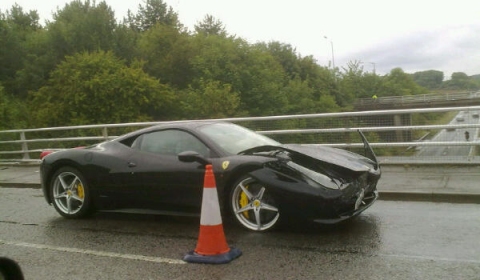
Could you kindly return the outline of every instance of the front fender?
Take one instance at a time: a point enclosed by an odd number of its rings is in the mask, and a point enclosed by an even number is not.
[[[282,174],[275,170],[268,168],[264,167],[264,168],[253,171],[248,174],[267,187],[272,193],[281,194],[285,196],[299,196],[320,197],[327,200],[336,199],[342,196],[342,192],[339,190],[333,190],[325,188],[318,187],[314,187],[304,182],[292,177]]]

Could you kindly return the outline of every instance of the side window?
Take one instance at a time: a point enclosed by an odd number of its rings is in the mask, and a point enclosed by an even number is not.
[[[141,135],[141,140],[137,148],[142,151],[165,155],[171,155],[175,156],[184,151],[195,151],[206,157],[210,157],[210,151],[202,142],[192,135],[186,132],[178,130],[164,130]]]

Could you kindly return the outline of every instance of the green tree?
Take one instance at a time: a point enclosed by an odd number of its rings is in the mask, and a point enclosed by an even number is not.
[[[430,89],[437,89],[441,87],[444,79],[444,75],[443,72],[434,70],[427,70],[429,71],[414,72],[413,77],[414,81],[421,86]]]
[[[312,56],[307,56],[303,57],[295,52],[297,51],[290,45],[274,41],[267,44],[263,43],[258,43],[257,46],[264,49],[271,54],[274,59],[281,65],[286,75],[284,81],[285,86],[291,87],[291,82],[298,84],[298,79],[299,79],[307,91],[311,91],[311,101],[318,100],[325,95],[333,96],[337,93],[335,79],[331,71],[324,67],[319,66]],[[297,111],[297,113],[302,113],[302,111]],[[304,108],[308,111],[306,107]]]
[[[16,77],[17,72],[22,70],[24,66],[24,62],[25,58],[28,53],[27,41],[36,31],[41,29],[41,27],[38,23],[39,17],[36,11],[24,12],[22,8],[16,4],[4,14],[0,12],[0,79],[5,87],[6,91],[18,97],[25,97],[21,90],[21,84],[17,82]]]
[[[182,29],[183,25],[178,21],[178,15],[174,12],[172,8],[167,6],[165,2],[161,0],[144,0],[145,5],[138,5],[138,12],[135,16],[130,10],[128,13],[126,21],[130,27],[137,31],[142,32],[146,31],[158,24],[166,25],[178,29]]]
[[[174,87],[182,89],[186,89],[192,79],[193,71],[190,62],[192,56],[195,51],[191,46],[188,34],[181,32],[177,29],[167,25],[158,24],[141,34],[138,42],[137,53],[139,58],[145,61],[144,69],[148,74],[157,78],[163,83],[169,84]]]
[[[351,61],[346,65],[348,66],[343,68],[344,72],[339,75],[343,79],[339,79],[338,83],[339,85],[339,92],[342,94],[337,94],[336,97],[337,103],[343,106],[350,104],[352,104],[354,99],[363,96],[368,95],[372,95],[369,93],[365,93],[364,88],[362,85],[364,82],[364,74],[363,67],[360,61]]]
[[[29,91],[35,91],[44,86],[48,79],[50,74],[60,62],[64,60],[66,56],[86,51],[94,51],[101,50],[108,51],[113,49],[117,53],[121,53],[121,49],[115,47],[119,41],[115,36],[116,27],[117,27],[113,11],[104,1],[97,4],[95,2],[75,0],[65,5],[63,9],[59,9],[54,13],[52,22],[47,22],[46,28],[39,30],[30,36],[26,42],[27,52],[24,58],[24,68],[17,72],[17,84],[21,86],[21,90],[25,95]]]
[[[113,10],[103,1],[97,4],[88,0],[83,2],[79,0],[75,0],[65,5],[62,10],[58,10],[53,16],[54,21],[47,24],[48,32],[52,50],[55,53],[58,60],[62,60],[67,55],[72,55],[78,52],[103,50],[107,51],[111,50],[114,45],[114,31],[117,26],[115,16]]]
[[[269,52],[276,61],[281,64],[282,67],[286,73],[288,78],[291,79],[299,78],[303,81],[307,78],[302,72],[300,64],[300,56],[296,52],[296,51],[291,45],[282,43],[277,41],[272,41],[267,44],[265,43],[258,43],[257,46],[259,48]]]
[[[386,75],[382,80],[381,87],[379,91],[380,93],[379,97],[384,96],[398,96],[413,95],[424,94],[428,93],[428,90],[418,85],[413,79],[411,75],[407,74],[400,68],[396,68],[391,70],[390,74]]]
[[[282,88],[281,92],[287,99],[286,105],[283,109],[284,114],[309,113],[313,113],[317,112],[316,104],[315,104],[313,96],[313,90],[309,87],[307,82],[302,80],[298,77],[289,81],[287,85]]]
[[[466,74],[462,72],[455,72],[451,75],[451,79],[443,83],[442,88],[452,90],[473,90],[478,89],[480,88],[478,84]]]
[[[118,24],[114,32],[113,45],[111,49],[117,57],[124,59],[128,63],[132,62],[138,55],[137,46],[140,34],[133,29],[129,27],[125,23],[121,24]]]
[[[353,104],[354,100],[358,98],[369,98],[375,95],[383,95],[383,93],[379,92],[379,88],[382,82],[382,78],[375,74],[376,73],[365,72],[362,62],[358,61],[352,61],[348,63],[346,68],[343,68],[344,72],[340,73],[341,79],[338,80],[339,87],[339,91],[342,92],[342,100],[341,104],[345,106]]]
[[[314,100],[324,100],[332,98],[335,102],[335,97],[338,92],[338,84],[336,79],[331,70],[326,67],[319,66],[313,58],[312,56],[308,56],[299,58],[298,64],[300,73],[300,78],[308,83],[308,85],[313,91],[313,96]],[[322,105],[318,108],[324,108]],[[319,110],[316,112],[324,112]],[[330,112],[330,110],[326,110]]]
[[[193,119],[220,118],[233,117],[237,115],[237,111],[240,103],[240,98],[238,93],[232,91],[231,85],[227,84],[222,84],[218,81],[208,81],[200,80],[198,88],[189,88],[181,97],[182,111],[184,115],[184,118]]]
[[[29,91],[35,91],[45,84],[51,71],[55,66],[55,55],[51,51],[51,45],[47,37],[47,30],[41,29],[31,35],[25,43],[26,49],[27,50],[26,55],[22,57],[23,67],[17,71],[15,79],[18,92],[20,97],[26,99]]]
[[[315,97],[315,89],[309,86],[309,82],[307,80],[303,81],[299,78],[296,78],[289,81],[289,83],[280,92],[285,95],[288,101],[284,108],[282,108],[283,114],[305,114],[310,113],[331,112],[336,112],[340,107],[337,105],[333,96],[326,94]]]
[[[17,4],[14,4],[11,9],[4,14],[0,13],[2,16],[0,17],[2,20],[6,20],[17,27],[17,31],[21,33],[25,31],[33,31],[37,29],[41,28],[39,21],[39,16],[37,11],[29,11],[28,13],[24,12],[23,8]]]
[[[196,33],[206,35],[214,35],[224,37],[228,36],[224,25],[221,21],[216,19],[211,15],[206,15],[203,20],[203,21],[197,23],[194,27]]]
[[[26,106],[17,98],[11,97],[0,83],[0,130],[20,128],[25,128],[28,124],[28,116]]]
[[[171,89],[144,73],[139,63],[133,63],[131,67],[127,67],[124,62],[118,59],[110,52],[101,51],[92,53],[82,53],[67,57],[53,72],[47,86],[42,87],[39,91],[32,93],[31,100],[31,108],[35,110],[35,117],[38,121],[37,126],[53,126],[129,122],[168,119],[174,109],[174,96]]]
[[[192,87],[197,89],[200,79],[216,81],[220,81],[223,84],[228,84],[232,86],[232,90],[239,93],[241,102],[239,108],[241,112],[247,112],[252,115],[268,115],[278,113],[286,103],[286,98],[280,94],[280,89],[283,87],[285,74],[281,66],[269,53],[262,49],[257,47],[253,47],[244,40],[231,37],[227,38],[219,36],[204,36],[198,33],[194,38],[191,46],[196,53],[191,62],[194,78],[192,82]]]

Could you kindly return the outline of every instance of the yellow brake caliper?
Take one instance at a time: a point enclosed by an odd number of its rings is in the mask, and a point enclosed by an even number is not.
[[[84,199],[84,188],[82,184],[80,182],[77,186],[77,193],[79,198]]]
[[[240,195],[239,203],[241,208],[245,207],[248,203],[248,198],[246,194],[242,191]],[[242,213],[248,220],[249,216],[248,211],[245,211]],[[248,189],[247,185],[246,188]]]

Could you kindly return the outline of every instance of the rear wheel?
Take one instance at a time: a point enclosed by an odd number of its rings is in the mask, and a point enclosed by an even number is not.
[[[273,197],[262,184],[252,177],[247,176],[241,178],[234,186],[231,192],[230,199],[230,204],[232,213],[238,223],[242,226],[250,230],[257,231],[265,231],[273,228],[278,222],[280,215],[279,208]]]
[[[50,190],[53,204],[58,213],[67,218],[80,218],[84,217],[91,212],[91,198],[90,191],[82,174],[76,169],[68,167],[65,167],[60,169],[54,174]]]

